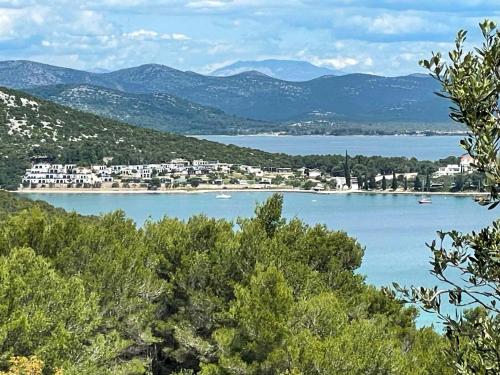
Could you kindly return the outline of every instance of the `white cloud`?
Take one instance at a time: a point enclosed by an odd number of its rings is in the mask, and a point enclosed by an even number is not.
[[[44,25],[49,13],[48,8],[35,6],[36,7],[20,8],[0,8],[0,39],[12,39],[25,37],[31,35]]]
[[[327,66],[332,67],[336,69],[345,69],[343,68],[354,66],[359,64],[359,61],[351,57],[343,57],[327,58],[323,58],[313,57],[311,60],[312,63],[316,65],[323,66]]]
[[[132,32],[122,34],[126,38],[138,40],[156,39],[158,37],[158,33],[154,31],[141,29],[140,30],[136,30]]]
[[[163,34],[150,30],[140,29],[134,31],[123,34],[123,37],[133,40],[146,41],[170,40],[181,41],[186,41],[192,39],[186,35],[181,33]]]
[[[191,38],[188,36],[184,34],[178,33],[175,33],[171,34],[171,39],[175,40],[182,41],[190,40]]]
[[[0,9],[0,39],[6,38],[12,36],[13,36],[13,28],[14,22],[12,14],[9,14],[8,10],[4,9]]]
[[[227,2],[216,0],[201,0],[197,1],[189,1],[186,5],[187,8],[220,8],[224,7],[229,4],[225,3]]]
[[[365,30],[370,33],[388,35],[402,35],[429,32],[431,29],[433,33],[437,33],[449,31],[449,28],[441,22],[436,23],[428,15],[421,12],[406,11],[404,12],[393,12],[395,11],[378,14],[375,11],[373,15],[360,15],[348,16],[343,19],[342,25],[346,27],[350,25],[355,25],[360,28]]]
[[[472,31],[468,36],[471,43],[477,44],[480,39],[476,24],[483,17],[500,18],[500,7],[497,0],[441,0],[374,1],[362,0],[72,0],[0,0],[0,59],[32,59],[79,68],[93,68],[97,66],[112,69],[152,62],[161,63],[182,69],[204,71],[215,69],[218,62],[267,58],[295,58],[349,72],[374,72],[379,74],[396,75],[419,71],[418,60],[427,57],[431,50],[448,51],[458,29],[465,28]]]

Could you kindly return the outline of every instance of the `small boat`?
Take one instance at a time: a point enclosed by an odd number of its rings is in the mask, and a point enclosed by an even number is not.
[[[423,198],[419,200],[418,203],[421,204],[432,204],[432,200],[429,198]]]
[[[216,199],[230,199],[231,197],[231,195],[226,194],[222,193],[220,195],[219,193],[216,197]]]
[[[487,205],[491,203],[491,198],[492,197],[483,195],[484,196],[475,196],[473,199],[473,200],[481,205]]]

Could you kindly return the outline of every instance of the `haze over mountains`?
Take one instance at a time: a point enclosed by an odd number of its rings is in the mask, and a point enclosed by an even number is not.
[[[269,122],[277,122],[307,126],[319,123],[350,122],[375,123],[398,122],[439,123],[448,122],[448,103],[433,94],[440,87],[432,78],[420,75],[412,75],[400,77],[383,77],[365,74],[351,74],[339,76],[326,76],[303,82],[293,82],[280,80],[255,71],[246,72],[226,77],[206,76],[192,72],[184,72],[163,65],[151,64],[105,73],[93,73],[63,68],[27,61],[0,61],[0,85],[20,89],[32,89],[36,87],[63,84],[78,85],[82,84],[107,88],[129,94],[167,94],[184,99],[187,107],[197,107],[200,112],[207,112],[205,105],[225,112],[223,121],[228,120],[227,115]],[[114,104],[108,101],[98,102],[82,92],[82,96],[75,94],[58,100],[64,104],[103,114],[103,108]],[[132,115],[127,111],[148,112],[148,100],[138,100],[134,109],[120,99],[116,108],[108,112],[125,111],[120,120]],[[55,97],[50,96],[54,89],[46,88],[37,91],[38,95],[58,101]],[[161,113],[163,106],[159,102],[156,107]],[[165,112],[171,111],[171,107],[165,105]]]
[[[317,66],[305,61],[268,59],[260,61],[238,61],[234,63],[215,70],[209,75],[222,77],[234,75],[250,71],[256,71],[277,79],[288,81],[306,81],[328,75],[340,75],[344,73],[323,67]]]

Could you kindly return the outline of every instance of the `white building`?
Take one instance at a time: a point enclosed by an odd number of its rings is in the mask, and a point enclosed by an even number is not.
[[[475,169],[472,165],[476,162],[470,155],[466,154],[461,156],[459,164],[450,164],[444,167],[440,167],[434,175],[435,177],[448,176],[452,176],[457,174],[464,173],[468,174],[473,173]]]
[[[462,170],[460,165],[456,164],[448,164],[447,166],[443,167],[439,167],[438,171],[434,174],[434,177],[449,176],[455,175],[461,173]]]
[[[95,173],[91,168],[81,167],[77,167],[73,164],[64,165],[58,164],[38,163],[33,165],[30,169],[27,169],[22,180],[23,185],[27,186],[40,185],[45,185],[66,186],[70,184],[88,184],[92,185],[103,182],[112,182],[113,178],[109,174],[104,171],[100,172],[101,176]]]
[[[322,176],[322,172],[318,170],[312,169],[313,170],[309,170],[308,174],[309,178],[310,178],[314,179]]]
[[[264,174],[263,170],[259,167],[243,165],[241,165],[240,168],[243,172],[250,174],[252,174],[258,177],[262,177]]]
[[[475,161],[470,155],[466,154],[462,156],[461,157],[460,162],[460,166],[462,173],[472,173],[474,170],[473,163],[474,165]]]

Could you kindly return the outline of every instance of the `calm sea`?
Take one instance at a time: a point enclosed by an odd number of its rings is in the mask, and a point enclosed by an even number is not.
[[[196,137],[221,143],[253,148],[271,152],[277,152],[295,155],[324,154],[343,154],[347,151],[350,155],[383,156],[398,156],[415,157],[422,160],[436,160],[450,156],[459,156],[465,152],[458,146],[462,137],[456,136],[338,136],[235,136],[213,135],[204,135]]]
[[[436,282],[429,273],[429,251],[424,244],[436,238],[435,231],[453,229],[468,231],[486,226],[498,216],[495,210],[490,211],[474,203],[470,197],[455,197],[433,196],[431,205],[418,205],[416,196],[406,195],[322,195],[302,193],[286,193],[285,198],[284,215],[289,218],[297,216],[309,224],[322,223],[332,229],[345,231],[357,239],[366,249],[362,267],[359,272],[365,275],[369,283],[379,286],[386,286],[395,281],[403,285],[420,285],[433,286]],[[121,209],[140,226],[147,218],[158,219],[166,215],[185,219],[196,214],[205,214],[212,217],[232,219],[251,216],[256,202],[264,201],[271,194],[263,192],[251,192],[247,193],[232,193],[232,200],[218,200],[215,193],[199,194],[29,194],[31,198],[44,200],[56,206],[86,214],[96,214]],[[419,324],[429,324],[433,322],[434,316],[423,314],[419,319]]]

